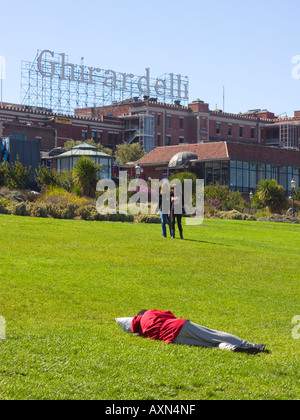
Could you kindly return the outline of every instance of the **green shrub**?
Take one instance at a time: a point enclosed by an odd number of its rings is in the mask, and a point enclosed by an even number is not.
[[[86,206],[82,206],[77,209],[75,213],[75,216],[79,217],[84,220],[89,221],[101,220],[100,219],[99,214],[94,206],[90,205]]]
[[[196,182],[197,178],[195,174],[190,172],[182,172],[175,174],[169,178],[169,180],[170,182],[174,180],[175,179],[179,179],[181,182],[183,186],[184,184],[184,180],[192,180],[193,187],[197,186],[196,185]]]
[[[94,200],[79,197],[75,194],[68,192],[63,188],[58,186],[50,186],[44,190],[42,195],[39,199],[39,201],[48,204],[75,204],[79,206],[84,206],[90,204],[92,201],[94,204]]]
[[[49,205],[41,203],[31,203],[29,204],[28,204],[26,209],[30,216],[40,218],[38,217],[44,218],[48,218],[49,216]]]
[[[222,219],[240,220],[243,220],[243,214],[236,210],[232,210],[230,211],[221,211],[217,213],[217,216]]]
[[[284,188],[278,184],[276,180],[272,179],[273,180],[263,180],[259,182],[257,190],[258,197],[262,204],[272,213],[280,213],[288,208],[288,202]]]
[[[80,188],[77,188],[74,181],[73,177],[72,172],[64,171],[66,172],[56,172],[54,173],[55,181],[55,185],[62,188],[68,192],[70,193],[74,193],[78,195],[79,195],[80,191]]]
[[[77,204],[71,203],[67,203],[63,204],[60,204],[48,205],[48,216],[57,219],[74,219],[77,210],[79,206]]]
[[[82,156],[75,164],[73,170],[73,177],[75,184],[80,187],[80,192],[82,196],[91,197],[95,197],[97,181],[98,181],[97,177],[97,173],[100,169],[102,165],[96,165],[92,159]]]
[[[39,165],[38,169],[35,170],[35,182],[36,180],[38,186],[41,188],[45,186],[56,185],[56,181],[54,172],[51,169],[44,165]]]
[[[27,209],[26,203],[22,202],[23,203],[19,203],[14,206],[12,214],[16,215],[17,216],[30,216],[30,212]]]
[[[7,207],[3,201],[3,199],[0,199],[0,214],[9,214],[9,212],[7,208]]]
[[[279,214],[271,214],[271,215],[259,218],[258,221],[261,222],[269,222],[288,223],[292,223],[299,224],[300,222],[300,220],[294,217],[290,216],[283,215]]]
[[[20,189],[22,190],[26,188],[29,183],[31,172],[31,167],[27,168],[23,166],[23,165],[20,161],[18,155],[16,161],[13,163],[5,163],[3,167],[4,168],[4,172],[5,184],[8,188],[13,189]]]
[[[5,184],[5,170],[3,165],[0,165],[0,187],[4,186]]]
[[[260,210],[262,211],[258,211],[255,215],[255,216],[257,220],[263,217],[267,217],[271,215],[271,213],[265,210]]]
[[[160,224],[161,222],[161,218],[159,216],[155,215],[141,215],[138,219],[139,222],[142,223],[156,224]]]
[[[245,202],[242,197],[241,193],[238,191],[234,191],[230,190],[229,186],[221,186],[218,182],[214,185],[210,185],[205,187],[204,193],[205,197],[205,203],[206,207],[215,207],[220,210],[225,211],[234,209],[241,212],[245,206]]]

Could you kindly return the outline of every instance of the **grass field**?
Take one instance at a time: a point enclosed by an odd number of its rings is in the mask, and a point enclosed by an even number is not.
[[[0,313],[6,320],[6,340],[0,341],[0,399],[160,399],[164,400],[201,399],[300,399],[300,341],[292,338],[293,318],[300,313],[300,228],[295,225],[274,224],[251,222],[205,220],[202,226],[185,228],[185,240],[161,239],[160,225],[105,223],[0,216]],[[218,350],[170,345],[124,334],[115,322],[116,317],[133,316],[143,308],[169,310],[176,315],[208,327],[228,332],[255,343],[266,343],[269,352],[254,356]]]

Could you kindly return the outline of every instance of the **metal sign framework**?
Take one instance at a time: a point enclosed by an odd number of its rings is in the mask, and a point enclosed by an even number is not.
[[[38,50],[34,62],[22,61],[21,68],[21,104],[50,109],[55,112],[65,114],[74,114],[74,109],[105,106],[118,103],[136,97],[141,98],[145,97],[154,98],[159,102],[180,104],[186,106],[188,101],[189,80],[187,76],[175,75],[173,73],[165,74],[155,80],[150,75],[150,69],[146,69],[146,76],[137,76],[130,74],[115,72],[111,70],[103,71],[97,68],[87,67],[83,65],[83,58],[80,66],[69,63],[68,55],[55,53],[48,50],[42,51]]]

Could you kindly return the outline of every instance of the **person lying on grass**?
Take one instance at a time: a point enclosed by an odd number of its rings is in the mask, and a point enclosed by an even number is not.
[[[178,319],[169,311],[165,312],[157,310],[142,310],[133,320],[131,324],[131,330],[133,334],[137,334],[150,339],[154,339],[169,343],[193,346],[218,348],[235,352],[253,354],[257,354],[265,351],[266,345],[262,344],[255,345],[232,335],[222,332],[210,329],[193,323],[185,319]]]

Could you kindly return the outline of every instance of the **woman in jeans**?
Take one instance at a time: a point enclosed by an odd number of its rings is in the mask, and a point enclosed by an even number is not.
[[[170,217],[171,231],[171,237],[175,239],[175,232],[176,218],[177,220],[177,224],[181,240],[182,238],[183,240],[183,230],[182,223],[183,211],[184,211],[182,203],[180,203],[181,197],[177,194],[175,194],[175,188],[171,186],[171,195],[170,193],[171,201]],[[180,206],[181,211],[182,212],[178,213],[178,208]]]
[[[162,233],[162,237],[165,238],[167,237],[167,225],[169,226],[170,236],[172,236],[171,226],[169,214],[170,214],[170,207],[171,205],[170,200],[169,187],[167,182],[162,185],[159,197],[159,207],[161,218]]]

